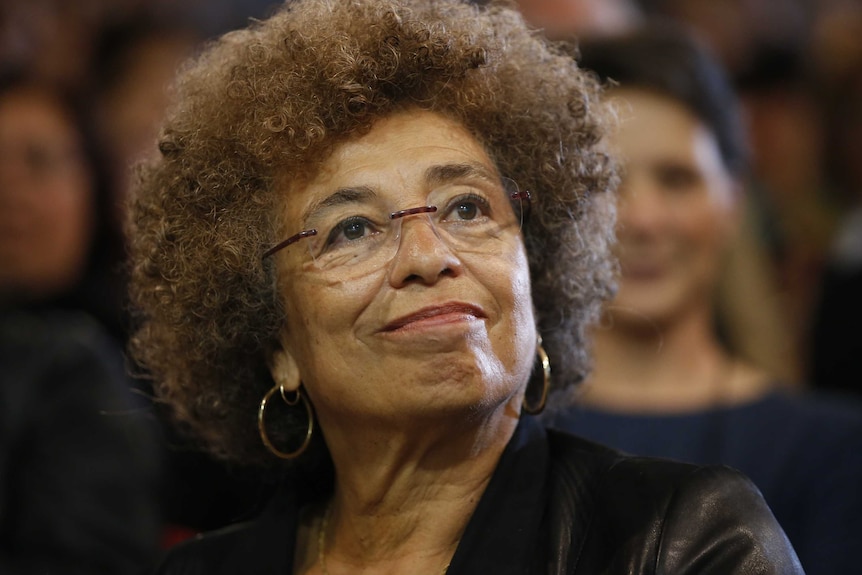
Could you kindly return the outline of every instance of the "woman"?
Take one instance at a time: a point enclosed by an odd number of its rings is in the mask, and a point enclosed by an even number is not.
[[[738,230],[746,155],[736,100],[719,67],[699,44],[676,28],[656,26],[623,37],[583,43],[581,64],[619,84],[608,92],[626,117],[611,141],[626,165],[620,190],[618,244],[621,277],[618,295],[607,307],[605,320],[595,332],[595,369],[575,405],[555,414],[553,423],[562,429],[638,455],[668,457],[700,464],[725,464],[745,472],[757,485],[787,533],[809,575],[855,571],[856,548],[862,535],[862,499],[856,494],[862,478],[862,410],[812,395],[792,395],[780,380],[723,344],[716,323],[715,291],[726,271],[724,260]],[[751,291],[739,289],[736,298],[753,298]]]
[[[48,572],[134,574],[155,558],[159,540],[158,485],[160,467],[154,438],[144,422],[130,413],[135,408],[123,367],[122,347],[106,333],[106,325],[120,329],[111,312],[119,310],[108,305],[110,262],[114,263],[108,188],[101,177],[102,164],[85,109],[72,94],[26,71],[0,70],[0,423],[0,573]]]
[[[482,9],[452,1],[311,1],[292,3],[270,19],[220,40],[179,78],[177,102],[163,130],[160,158],[142,169],[133,213],[134,299],[144,314],[135,348],[181,419],[226,457],[269,464],[290,460],[282,492],[258,520],[179,546],[162,565],[160,573],[525,573],[645,572],[656,565],[669,572],[799,572],[794,553],[754,487],[732,471],[633,461],[575,438],[546,432],[527,412],[540,411],[550,385],[565,389],[586,371],[584,329],[611,288],[609,192],[616,176],[600,145],[606,124],[595,83],[577,68],[569,54],[548,48],[510,9]],[[665,526],[661,545],[654,525]],[[546,357],[555,365],[552,385]]]
[[[3,164],[0,171],[0,286],[0,306],[83,310],[96,317],[115,334],[122,332],[119,272],[122,245],[118,222],[113,217],[113,196],[101,147],[89,109],[78,94],[17,67],[5,67],[0,72],[0,148]]]

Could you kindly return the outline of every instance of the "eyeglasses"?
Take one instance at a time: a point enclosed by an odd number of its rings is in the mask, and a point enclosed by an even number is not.
[[[523,224],[529,214],[531,195],[528,191],[507,192],[499,186],[451,184],[433,190],[428,196],[425,205],[394,211],[381,204],[374,194],[356,194],[360,196],[321,209],[309,219],[310,228],[302,231],[273,246],[262,255],[263,260],[293,244],[304,241],[310,255],[309,267],[315,271],[328,272],[335,271],[346,276],[357,276],[373,272],[385,266],[397,253],[404,223],[408,219],[425,221],[432,229],[436,237],[451,249],[460,253],[490,254],[501,253],[508,241],[519,235]]]

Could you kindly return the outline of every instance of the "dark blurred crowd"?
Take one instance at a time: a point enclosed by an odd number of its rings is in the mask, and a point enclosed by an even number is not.
[[[134,162],[158,151],[155,139],[175,70],[207,40],[269,14],[271,0],[76,0],[4,0],[0,5],[0,360],[0,573],[36,573],[63,564],[62,573],[130,573],[159,549],[190,535],[250,516],[266,498],[271,486],[203,454],[170,423],[170,414],[155,401],[146,375],[128,363],[124,353],[135,319],[125,306],[123,221]],[[746,198],[745,231],[730,256],[719,299],[719,329],[729,348],[793,386],[862,392],[862,186],[862,1],[850,0],[520,0],[525,18],[554,38],[610,36],[654,18],[668,18],[690,27],[713,49],[730,76],[742,102],[752,161]],[[80,408],[81,418],[62,419]],[[77,447],[90,456],[71,457]]]
[[[114,574],[138,573],[166,547],[197,532],[248,517],[265,498],[268,487],[205,455],[169,423],[171,415],[154,400],[151,381],[126,358],[125,351],[134,321],[126,306],[123,223],[132,163],[156,151],[157,128],[168,100],[167,88],[178,65],[209,38],[246,23],[250,16],[265,16],[266,3],[186,2],[7,0],[0,4],[0,572],[12,575],[29,573]]]

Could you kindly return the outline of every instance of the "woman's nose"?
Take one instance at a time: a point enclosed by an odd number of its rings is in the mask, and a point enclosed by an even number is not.
[[[390,265],[389,280],[393,287],[403,287],[411,283],[431,285],[443,277],[454,277],[461,274],[462,264],[458,255],[444,239],[434,225],[432,219],[426,215],[419,215],[405,218],[399,222],[400,230],[396,252]]]
[[[11,161],[6,158],[0,158],[0,205],[4,206],[10,209],[14,205],[16,206],[29,201],[35,194],[30,183],[31,178],[28,178],[25,170],[15,162]]]
[[[654,185],[640,178],[634,178],[624,181],[620,189],[620,197],[618,207],[618,221],[620,234],[641,234],[654,232],[659,228],[666,214],[666,210],[661,201],[661,195]]]

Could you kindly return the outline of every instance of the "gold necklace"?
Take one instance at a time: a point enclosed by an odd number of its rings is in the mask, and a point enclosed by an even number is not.
[[[329,574],[326,564],[326,555],[325,551],[326,539],[326,533],[331,510],[331,505],[327,505],[325,512],[319,527],[318,536],[318,559],[321,569],[323,575],[329,575]],[[448,570],[450,564],[448,562],[441,571],[441,575],[445,575]]]

